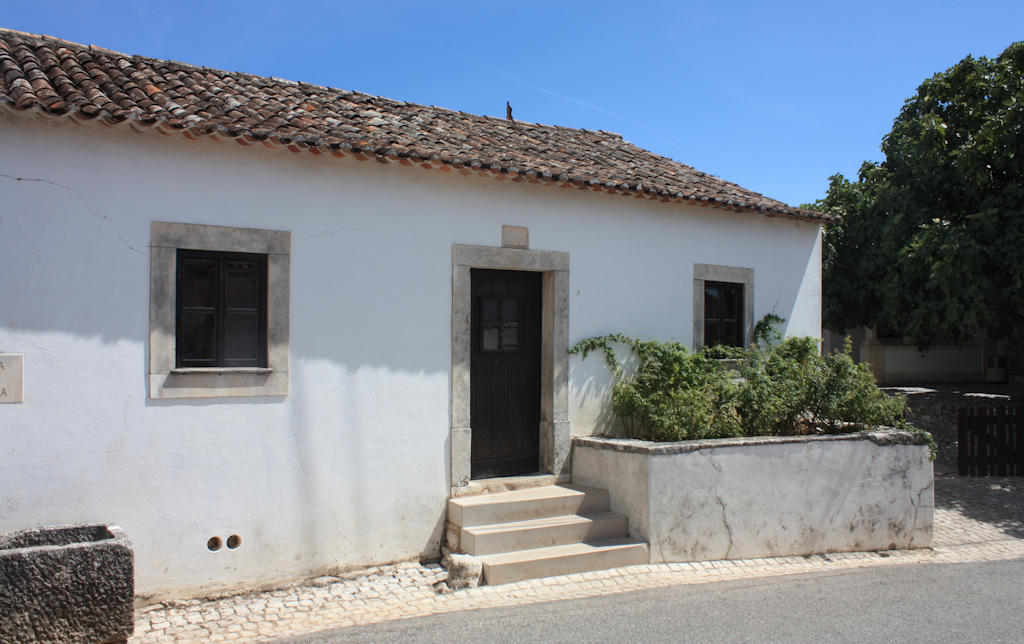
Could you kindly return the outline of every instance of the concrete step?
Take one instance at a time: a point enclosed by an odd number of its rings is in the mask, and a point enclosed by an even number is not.
[[[608,511],[609,499],[607,490],[567,485],[552,485],[490,494],[453,498],[448,501],[448,521],[460,527],[478,526],[515,521],[521,521],[562,515],[585,514]]]
[[[452,495],[456,497],[498,493],[520,489],[571,483],[571,477],[566,474],[558,475],[538,473],[534,474],[471,480],[466,486],[455,488]]]
[[[567,544],[584,541],[598,541],[628,536],[627,516],[614,512],[603,512],[584,515],[566,515],[461,528],[461,548],[463,552],[477,556]]]
[[[625,566],[650,563],[647,543],[627,538],[600,541],[562,545],[482,556],[484,582],[489,585],[505,584],[528,579],[585,572]]]

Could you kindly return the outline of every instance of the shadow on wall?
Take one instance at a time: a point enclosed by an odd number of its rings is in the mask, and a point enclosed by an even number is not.
[[[400,371],[431,373],[448,371],[450,360],[450,243],[441,241],[420,251],[431,263],[411,268],[399,245],[385,243],[388,235],[408,225],[400,215],[395,222],[366,231],[347,231],[328,237],[293,238],[291,294],[291,358],[326,358],[343,365],[377,365]],[[0,296],[6,305],[0,311],[0,331],[63,332],[108,344],[128,340],[148,347],[150,270],[149,237],[151,213],[136,220],[108,215],[119,207],[105,208],[53,184],[21,182],[10,188],[10,199],[34,204],[31,211],[6,213],[0,221],[0,250],[7,265],[19,267],[20,280],[0,285]],[[140,373],[148,374],[148,355]]]
[[[577,435],[595,435],[620,437],[625,436],[621,421],[615,417],[612,407],[612,396],[615,380],[611,369],[606,362],[602,351],[590,353],[585,360],[578,355],[570,356],[570,390],[573,409],[573,433]],[[616,343],[614,347],[619,362],[624,365],[625,374],[629,375],[635,370],[638,360],[627,345]]]
[[[148,337],[148,319],[149,243],[148,222],[137,224],[117,221],[92,206],[84,205],[77,193],[61,185],[38,182],[19,182],[13,186],[4,184],[5,202],[31,204],[32,208],[16,209],[0,217],[0,252],[6,266],[17,267],[18,279],[0,282],[0,300],[5,301],[0,313],[0,328],[37,331],[62,331],[111,343],[126,339],[140,342]]]

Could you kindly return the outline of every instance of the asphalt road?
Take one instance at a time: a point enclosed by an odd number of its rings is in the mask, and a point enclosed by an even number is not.
[[[1024,559],[971,564],[904,565],[685,586],[512,608],[469,611],[336,630],[282,642],[307,644],[330,642],[676,642],[1024,642]]]

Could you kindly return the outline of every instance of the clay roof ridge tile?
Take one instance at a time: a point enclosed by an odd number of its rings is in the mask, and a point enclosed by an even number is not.
[[[398,100],[309,83],[195,66],[187,63],[127,55],[112,50],[0,29],[0,71],[10,80],[3,99],[19,107],[39,106],[58,111],[69,109],[60,99],[74,101],[72,108],[89,117],[103,114],[114,120],[136,119],[146,123],[164,121],[170,126],[231,135],[258,131],[267,137],[303,145],[364,148],[387,156],[414,155],[462,165],[573,183],[608,186],[643,194],[695,198],[753,211],[768,210],[820,219],[821,215],[797,209],[632,144],[617,132],[515,121],[436,106],[422,106]]]
[[[100,46],[91,44],[87,47],[89,51],[106,55],[118,56],[123,57],[129,57],[129,55],[115,50],[110,49]]]

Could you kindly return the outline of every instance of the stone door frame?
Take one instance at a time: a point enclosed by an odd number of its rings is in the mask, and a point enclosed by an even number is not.
[[[452,494],[470,484],[472,432],[470,421],[471,270],[475,268],[541,272],[542,276],[541,310],[541,382],[539,467],[541,472],[559,475],[568,473],[568,463],[571,441],[568,411],[569,319],[569,256],[567,252],[452,244],[452,299],[450,405],[450,465]]]

